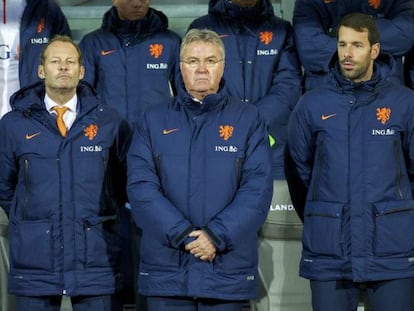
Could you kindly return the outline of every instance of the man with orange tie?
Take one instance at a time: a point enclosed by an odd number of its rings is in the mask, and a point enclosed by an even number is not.
[[[91,87],[80,81],[84,75],[81,53],[76,44],[68,36],[58,36],[51,39],[42,52],[37,74],[43,80],[20,90],[11,97],[12,111],[6,114],[0,121],[0,205],[9,216],[10,264],[9,293],[16,295],[16,310],[53,310],[59,311],[62,295],[70,297],[74,311],[89,310],[111,310],[112,295],[118,288],[123,276],[119,272],[119,219],[117,207],[125,203],[125,154],[129,144],[130,130],[128,125],[112,108],[102,104]]]

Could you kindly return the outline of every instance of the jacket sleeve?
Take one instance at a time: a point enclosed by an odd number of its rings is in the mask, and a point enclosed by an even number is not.
[[[224,208],[208,222],[204,228],[203,228],[213,241],[218,251],[231,250],[233,245],[240,245],[248,232],[256,234],[265,220],[270,206],[273,188],[273,181],[271,173],[271,166],[270,149],[268,137],[268,133],[261,118],[257,115],[256,122],[251,128],[251,133],[247,143],[245,157],[241,171],[241,177],[239,187],[231,203]]]
[[[158,240],[162,244],[166,244],[176,248],[182,247],[185,239],[192,230],[192,225],[184,216],[166,197],[163,193],[154,159],[152,155],[149,133],[143,125],[135,130],[127,158],[127,172],[128,176],[127,187],[128,197],[131,207],[133,217],[138,227],[142,228],[143,232],[148,232],[154,240]]]
[[[15,159],[13,155],[13,140],[10,136],[10,132],[6,129],[5,120],[5,116],[0,121],[0,161],[1,165],[0,174],[0,207],[3,208],[7,215],[9,215],[10,209],[10,205],[16,188],[18,171],[17,164]]]
[[[285,156],[286,171],[285,171],[291,197],[295,210],[302,221],[304,218],[304,210],[312,172],[314,155],[313,154],[314,149],[311,131],[306,115],[305,110],[306,109],[302,98],[293,111],[288,125],[286,157]]]
[[[96,88],[96,84],[97,76],[96,78],[95,57],[95,50],[93,47],[93,40],[94,42],[92,35],[88,34],[81,39],[81,40],[79,44],[79,48],[81,49],[82,53],[82,57],[83,63],[85,70],[85,72],[83,80],[88,82],[90,84],[95,88]]]
[[[326,24],[330,17],[322,15],[327,11],[323,7],[323,1],[307,0],[296,0],[293,13],[293,25],[297,50],[302,65],[306,71],[319,72],[329,72],[328,63],[336,51],[337,47],[336,38],[328,33],[327,29],[330,25]]]
[[[288,33],[283,49],[279,51],[280,55],[280,60],[274,67],[272,76],[271,85],[267,94],[254,103],[258,109],[268,128],[269,132],[276,140],[276,144],[285,142],[286,130],[288,119],[301,94],[301,70],[294,42],[293,28],[290,25],[287,29]]]
[[[414,46],[410,53],[405,59],[405,81],[407,86],[414,90]]]
[[[381,50],[395,56],[402,56],[406,54],[414,44],[414,2],[411,0],[399,0],[393,1],[393,5],[387,15],[381,18],[376,18],[377,25],[379,29],[380,36]]]
[[[127,171],[126,160],[127,154],[130,144],[132,136],[132,131],[129,125],[126,120],[120,120],[115,140],[110,152],[112,161],[111,165],[112,169],[113,182],[114,192],[113,190],[114,195],[113,198],[117,201],[115,206],[124,206],[127,201],[126,184],[127,176],[126,169]]]
[[[58,5],[54,5],[53,10],[50,10],[49,15],[53,22],[54,28],[53,26],[54,31],[55,32],[51,34],[51,39],[55,35],[59,34],[60,35],[66,35],[71,36],[71,31],[67,20],[64,14],[61,9]]]

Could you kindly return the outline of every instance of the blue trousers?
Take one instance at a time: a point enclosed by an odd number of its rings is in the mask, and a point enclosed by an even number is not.
[[[208,299],[198,298],[194,299],[189,297],[147,297],[147,305],[148,311],[158,311],[162,310],[169,311],[241,311],[244,303],[243,301],[229,301],[213,299]]]
[[[317,281],[311,280],[312,300],[312,306],[314,311],[353,311],[357,310],[358,302],[362,289],[366,290],[371,311],[410,311],[414,310],[414,278],[406,278],[404,279],[359,283],[355,283],[349,280],[327,281]]]
[[[62,298],[61,296],[41,296],[37,297],[27,296],[16,296],[16,311],[59,311],[60,309]],[[105,296],[85,296],[71,297],[72,307],[73,311],[111,311],[111,296],[107,295]]]

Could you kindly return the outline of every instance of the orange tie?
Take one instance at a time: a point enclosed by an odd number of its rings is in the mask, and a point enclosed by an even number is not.
[[[56,123],[59,130],[59,131],[63,137],[66,137],[67,131],[67,129],[65,123],[63,119],[63,116],[68,109],[68,107],[62,106],[64,107],[55,106],[51,108],[57,113]]]

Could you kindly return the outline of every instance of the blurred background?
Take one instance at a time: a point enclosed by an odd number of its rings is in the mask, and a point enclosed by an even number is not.
[[[58,0],[67,18],[71,28],[73,37],[77,42],[87,33],[97,28],[101,25],[103,15],[112,5],[112,0]],[[208,7],[208,0],[151,0],[150,6],[165,13],[169,20],[170,29],[175,31],[181,35],[183,35],[191,21],[198,17],[207,13]],[[274,8],[275,14],[287,20],[291,21],[294,2],[293,0],[272,0]]]

